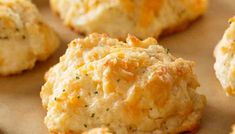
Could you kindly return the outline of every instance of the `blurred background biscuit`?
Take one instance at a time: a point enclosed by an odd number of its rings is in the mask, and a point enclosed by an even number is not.
[[[229,20],[230,25],[229,27],[224,34],[222,40],[219,42],[214,51],[214,55],[216,59],[216,61],[214,65],[214,70],[215,68],[216,75],[225,91],[227,95],[235,95],[235,56],[234,58],[235,50],[235,17],[234,17]]]
[[[149,37],[159,37],[160,35],[164,35],[183,30],[192,22],[200,16],[203,15],[207,7],[207,0],[111,0],[113,1],[107,0],[50,0],[51,6],[53,11],[59,15],[63,20],[66,25],[81,34],[89,34],[95,32],[102,33],[106,33],[112,37],[119,38],[124,40],[126,38],[127,34],[131,34],[143,39]]]
[[[46,24],[44,22],[39,12],[36,7],[30,1],[26,0],[1,0],[0,3],[0,75],[6,75],[18,73],[22,72],[23,70],[30,69],[34,67],[36,61],[41,61],[46,59],[55,51],[59,44],[59,40],[57,36],[53,30]]]

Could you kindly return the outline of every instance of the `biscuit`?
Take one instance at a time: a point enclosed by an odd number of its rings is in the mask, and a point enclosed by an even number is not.
[[[235,125],[233,125],[232,128],[232,132],[229,134],[235,134]]]
[[[193,70],[193,62],[172,56],[168,50],[159,45],[155,39],[149,38],[142,41],[133,36],[129,35],[125,43],[107,36],[98,34],[92,34],[83,39],[77,39],[71,42],[65,54],[60,58],[60,62],[50,69],[45,76],[46,82],[42,88],[41,95],[43,105],[47,110],[47,114],[45,118],[45,123],[51,133],[70,134],[81,133],[93,128],[106,127],[113,133],[118,134],[124,134],[135,133],[139,134],[160,133],[177,133],[194,130],[198,127],[202,112],[206,102],[205,97],[196,93],[195,90],[199,85]]]
[[[79,33],[85,34],[89,34],[95,32],[102,33],[106,33],[112,37],[113,37],[125,40],[127,34],[131,34],[143,39],[149,37],[158,37],[162,35],[168,34],[185,29],[189,24],[195,20],[200,16],[203,15],[207,7],[207,0],[112,0],[114,1],[106,0],[50,0],[51,6],[53,11],[57,13],[63,20],[65,24],[73,29]]]
[[[229,27],[224,34],[221,41],[219,42],[214,51],[214,54],[216,61],[214,65],[215,72],[217,77],[221,84],[227,95],[235,95],[235,56],[234,58],[235,50],[235,17],[234,17],[229,20],[230,25]]]
[[[36,61],[41,61],[47,59],[49,55],[51,55],[55,51],[59,44],[59,39],[55,33],[48,25],[44,23],[42,18],[37,9],[30,1],[26,0],[0,0],[0,75],[7,75],[19,73],[26,69],[30,69],[34,66]]]

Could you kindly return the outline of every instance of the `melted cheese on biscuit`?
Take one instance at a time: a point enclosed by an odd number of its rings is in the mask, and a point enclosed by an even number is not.
[[[216,47],[214,53],[216,60],[214,67],[215,69],[216,75],[220,82],[221,82],[222,86],[225,90],[228,96],[229,95],[235,95],[235,56],[234,58],[235,50],[235,17],[234,17],[230,19],[230,26],[226,31],[222,39]]]
[[[123,134],[133,133],[144,134],[157,132],[166,133],[176,133],[186,131],[190,131],[198,125],[205,102],[205,98],[195,92],[195,88],[199,85],[194,74],[192,69],[193,63],[182,59],[173,57],[168,51],[159,45],[155,39],[151,38],[141,41],[135,37],[129,36],[126,43],[108,37],[104,35],[93,34],[83,39],[77,39],[71,42],[64,56],[62,56],[59,63],[50,69],[46,75],[46,83],[42,88],[41,95],[44,107],[48,110],[45,122],[51,132],[60,133],[80,133],[93,128],[102,127],[108,127],[112,133]]]

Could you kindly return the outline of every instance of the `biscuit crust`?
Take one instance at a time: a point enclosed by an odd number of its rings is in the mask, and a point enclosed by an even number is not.
[[[219,42],[214,51],[214,54],[216,61],[214,65],[215,72],[217,77],[225,91],[227,95],[235,95],[235,56],[234,58],[235,50],[235,17],[234,17],[229,20],[230,25],[229,27],[224,34],[222,40]]]
[[[235,125],[233,125],[232,128],[232,132],[229,134],[235,134]]]
[[[189,24],[195,20],[200,16],[203,15],[207,7],[207,0],[141,0],[115,0],[111,1],[105,0],[63,0],[50,0],[51,6],[53,11],[57,13],[63,20],[66,25],[74,30],[79,33],[85,34],[89,34],[95,32],[102,33],[106,33],[112,37],[118,38],[124,40],[127,36],[127,34],[131,34],[136,36],[142,39],[149,37],[155,37],[157,38],[161,35],[165,35],[179,31],[185,29]]]
[[[193,131],[198,127],[202,112],[206,102],[205,97],[196,93],[195,90],[199,85],[193,70],[193,62],[172,56],[168,50],[159,45],[155,39],[151,38],[142,41],[133,36],[129,35],[125,43],[107,36],[98,34],[92,34],[83,39],[77,39],[71,42],[65,54],[61,57],[60,62],[49,70],[45,76],[46,82],[42,88],[41,95],[43,105],[47,110],[47,114],[45,118],[45,123],[50,132],[61,134],[75,134],[83,132],[93,128],[105,127],[109,128],[111,132],[118,134],[125,134],[134,133],[138,134],[163,133],[178,133],[188,131]]]
[[[42,61],[46,59],[55,51],[59,44],[59,40],[56,34],[48,25],[44,23],[42,18],[37,9],[30,1],[26,0],[0,0],[0,60],[0,75],[7,75],[19,73],[26,69],[30,69],[34,66],[36,61]]]

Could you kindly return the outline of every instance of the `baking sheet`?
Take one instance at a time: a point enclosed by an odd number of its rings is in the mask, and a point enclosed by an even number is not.
[[[195,61],[196,65],[195,70],[198,76],[201,86],[198,90],[201,93],[206,95],[208,102],[204,112],[200,130],[199,129],[198,134],[229,134],[231,125],[235,122],[235,97],[227,97],[222,90],[220,85],[215,76],[213,68],[214,61],[213,54],[213,50],[218,41],[220,40],[225,30],[228,26],[227,20],[235,14],[235,0],[211,0],[210,2],[209,9],[206,15],[193,24],[190,28],[183,32],[169,36],[159,40],[160,44],[170,49],[171,52],[176,56]],[[43,122],[43,120],[46,111],[42,107],[39,95],[40,89],[44,82],[43,75],[49,68],[49,67],[58,62],[59,57],[64,53],[68,42],[77,37],[75,33],[71,32],[68,28],[64,27],[60,19],[51,12],[48,5],[48,0],[33,0],[37,5],[47,22],[57,31],[61,38],[61,46],[57,52],[47,61],[38,63],[35,68],[18,75],[7,77],[0,77],[0,134],[47,134],[48,132]]]

